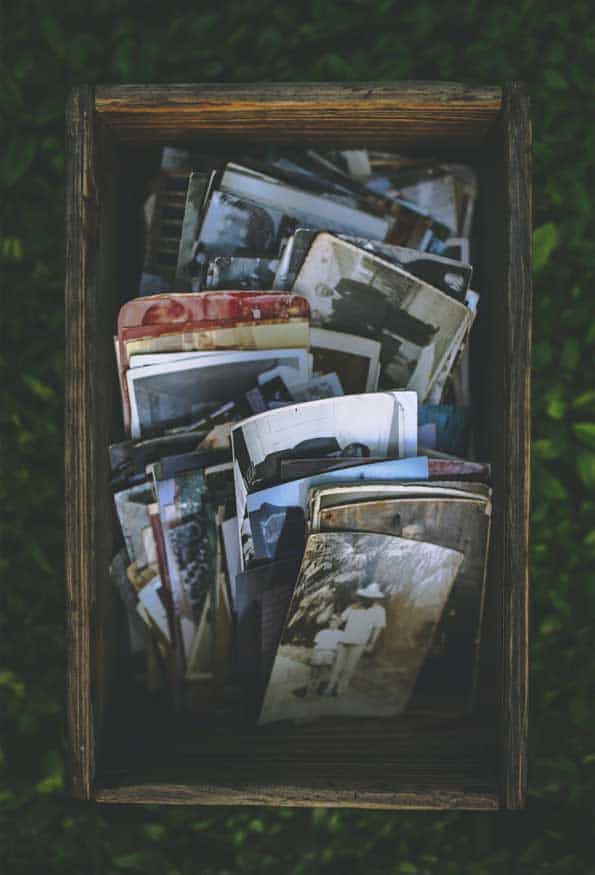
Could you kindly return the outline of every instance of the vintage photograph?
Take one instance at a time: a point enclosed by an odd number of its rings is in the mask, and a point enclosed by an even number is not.
[[[466,292],[470,285],[473,269],[471,265],[438,255],[401,246],[344,235],[336,235],[343,240],[368,251],[397,266],[427,283],[460,301],[464,300]]]
[[[170,525],[167,530],[167,536],[180,585],[190,606],[195,625],[200,621],[207,593],[211,584],[214,564],[212,533],[209,532],[210,524],[207,516],[204,512]]]
[[[397,483],[384,482],[352,484],[346,483],[330,484],[317,486],[311,489],[308,499],[308,514],[311,531],[320,531],[320,513],[326,509],[342,505],[349,505],[357,502],[416,497],[443,497],[478,499],[490,497],[490,487],[484,483],[431,480],[428,476],[433,460],[425,459],[426,476],[417,477],[416,481]]]
[[[379,388],[408,388],[416,391],[421,402],[428,395],[457,339],[470,322],[470,311],[461,303],[393,265],[359,248],[328,234],[320,234],[313,243],[294,284],[294,290],[305,297],[310,303],[312,324],[318,327],[364,336],[381,341]]]
[[[474,271],[470,264],[429,252],[367,238],[337,233],[333,236],[367,251],[415,276],[439,290],[460,301],[464,301]],[[313,242],[321,232],[313,229],[298,228],[283,249],[274,280],[274,289],[292,290],[295,280]]]
[[[256,385],[258,376],[282,365],[296,371],[296,376],[302,383],[308,379],[310,372],[308,353],[302,349],[287,350],[280,349],[272,351],[227,351],[196,353],[189,359],[128,370],[126,374],[131,408],[131,433],[134,438],[150,436],[167,427],[187,425],[204,418],[228,401],[231,386],[234,394],[248,391]]]
[[[433,544],[384,535],[343,532],[312,534],[308,540],[284,629],[264,698],[259,723],[286,720],[302,721],[327,716],[367,716],[388,717],[400,714],[406,708],[416,679],[430,647],[434,630],[444,607],[463,557],[459,552]]]
[[[337,531],[370,532],[393,535],[411,540],[431,543],[457,550],[464,555],[416,688],[417,699],[439,706],[461,711],[468,709],[472,703],[479,645],[491,511],[490,496],[457,498],[442,496],[436,488],[434,496],[364,501],[327,508],[320,512],[320,531]]]
[[[155,490],[158,501],[159,517],[162,536],[162,554],[160,564],[164,586],[167,582],[174,612],[179,617],[181,640],[186,657],[188,656],[196,630],[204,610],[205,599],[213,581],[212,570],[214,566],[214,540],[211,529],[205,497],[204,473],[201,469],[181,471],[175,477],[155,481]]]
[[[251,545],[246,507],[247,494],[279,481],[278,464],[281,458],[319,457],[332,455],[359,456],[376,456],[384,458],[414,457],[417,451],[417,398],[413,392],[386,392],[324,399],[290,406],[251,417],[232,429],[231,436],[237,513],[243,552],[245,541]]]
[[[276,349],[281,348],[309,348],[310,342],[309,307],[305,299],[295,295],[261,293],[246,291],[218,291],[199,294],[160,294],[129,301],[121,308],[118,319],[118,335],[114,340],[122,400],[125,429],[129,432],[131,415],[128,385],[126,375],[132,357],[143,355],[164,355],[196,351]]]
[[[213,192],[204,215],[193,257],[197,270],[205,270],[207,264],[214,256],[274,257],[278,251],[282,240],[292,234],[297,226],[297,219],[287,215],[282,207],[276,208],[223,190]]]
[[[204,210],[217,176],[216,172],[211,170],[203,171],[196,170],[189,175],[181,229],[180,234],[174,283],[174,287],[182,291],[200,291],[202,286],[202,279],[199,267],[194,260],[194,253],[197,236]]]
[[[150,528],[150,521],[148,507],[154,500],[154,495],[152,487],[148,481],[117,492],[114,496],[114,500],[127,551],[131,562],[136,562],[139,568],[145,567],[149,561],[146,552],[144,533]]]
[[[384,216],[374,215],[355,206],[352,200],[346,204],[345,199],[307,191],[263,173],[230,162],[226,167],[220,185],[220,190],[245,199],[282,215],[283,230],[288,229],[281,236],[287,237],[298,228],[324,229],[381,240],[386,240],[392,230],[392,220]],[[249,254],[258,255],[270,254],[267,249],[255,250]],[[237,254],[229,251],[221,254]]]
[[[307,318],[309,314],[308,303],[298,296],[289,293],[273,294],[264,292],[240,290],[182,294],[159,294],[131,300],[122,306],[118,318],[118,336],[129,341],[135,338],[152,338],[162,334],[180,333],[184,331],[230,327],[243,323],[252,323],[271,320],[288,321]],[[154,350],[132,350],[137,351],[158,351]]]
[[[282,250],[274,281],[274,288],[289,291],[293,288],[295,280],[313,241],[320,232],[319,230],[310,228],[298,228],[295,232],[286,242]]]
[[[336,372],[347,395],[376,391],[378,387],[380,350],[381,346],[379,342],[371,339],[320,328],[311,328],[311,349],[313,357],[313,368],[315,372],[324,373],[332,371]]]
[[[232,289],[263,290],[272,289],[275,275],[279,263],[278,259],[219,256],[208,262],[204,286],[208,290],[227,290]]]
[[[306,384],[291,384],[290,388],[293,401],[300,403],[336,397],[346,394],[338,375],[336,372],[329,372],[324,368],[316,368],[316,362],[315,355],[313,355],[313,369],[316,373]]]
[[[458,233],[459,227],[457,208],[457,201],[456,180],[452,174],[444,173],[438,175],[431,173],[411,184],[400,188],[400,196],[406,200],[414,202],[418,208],[430,214],[453,234]]]
[[[317,442],[326,440],[331,452],[348,455],[370,455],[386,458],[414,457],[417,451],[417,399],[415,393],[394,391],[335,397],[294,405],[281,409],[267,412],[245,420],[232,431],[234,457],[246,485],[259,482],[257,471],[271,454],[284,453],[295,457],[317,455],[329,455],[329,449],[321,453]],[[362,451],[345,452],[353,443],[360,445]]]

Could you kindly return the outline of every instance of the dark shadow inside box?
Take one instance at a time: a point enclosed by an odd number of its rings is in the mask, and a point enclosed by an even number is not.
[[[162,782],[196,784],[256,783],[348,787],[389,792],[410,787],[464,788],[488,796],[497,794],[496,689],[497,660],[494,612],[496,581],[488,578],[476,709],[468,716],[449,714],[447,703],[425,702],[420,695],[402,717],[388,720],[327,720],[305,725],[276,724],[258,729],[227,718],[209,718],[201,713],[174,714],[167,695],[149,694],[133,680],[133,666],[127,653],[126,624],[122,605],[117,609],[117,647],[114,676],[108,684],[108,703],[98,750],[97,787],[133,783]],[[137,294],[143,259],[142,207],[151,179],[160,169],[160,147],[117,147],[117,285],[120,302]],[[471,241],[474,272],[472,287],[481,293],[479,310],[470,339],[473,448],[476,460],[488,461],[483,392],[486,385],[485,363],[490,353],[490,330],[485,297],[487,290],[486,236],[491,232],[485,221],[484,167],[479,152],[438,152],[436,158],[471,164],[479,173],[479,189]],[[113,385],[112,441],[123,440],[118,384]],[[207,152],[239,158],[238,148],[228,142],[208,145]],[[123,541],[113,512],[115,543],[121,545]],[[117,313],[113,313],[112,330],[115,334]]]

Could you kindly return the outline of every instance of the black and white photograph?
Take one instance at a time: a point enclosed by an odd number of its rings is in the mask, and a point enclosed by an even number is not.
[[[143,535],[150,526],[148,506],[154,501],[154,493],[150,482],[143,482],[118,492],[114,496],[114,501],[130,562],[136,562],[139,568],[145,567],[149,562],[146,550],[146,540]]]
[[[448,173],[429,173],[413,183],[400,188],[400,196],[406,200],[413,202],[419,209],[433,216],[436,220],[449,229],[452,234],[459,232],[459,222],[457,210],[457,193],[455,176]]]
[[[415,690],[417,699],[433,706],[463,712],[472,705],[479,644],[491,511],[490,495],[470,497],[445,497],[437,487],[432,497],[408,497],[344,504],[322,510],[320,514],[320,531],[344,531],[373,532],[441,545],[461,552],[464,556]]]
[[[381,344],[376,340],[321,328],[311,328],[311,349],[313,357],[313,371],[321,373],[332,371],[336,372],[347,395],[369,392],[376,392],[378,387]]]
[[[207,593],[211,584],[214,564],[213,547],[213,539],[209,537],[209,523],[206,513],[200,513],[169,526],[167,532],[167,537],[170,544],[179,582],[190,606],[194,622],[197,626],[202,615]]]
[[[470,256],[470,247],[468,238],[464,237],[449,237],[445,242],[444,255],[450,259],[459,260],[463,262],[469,262]]]
[[[309,536],[282,636],[266,691],[259,720],[260,725],[281,720],[305,721],[322,717],[392,717],[404,711],[431,644],[433,634],[463,558],[459,552],[433,544],[385,535],[344,532],[333,532]]]
[[[377,339],[381,343],[379,388],[408,388],[417,392],[421,402],[425,399],[457,340],[470,323],[470,311],[460,302],[372,254],[328,234],[320,234],[313,243],[294,284],[294,290],[310,302],[312,325],[319,327]]]
[[[283,209],[261,204],[226,191],[214,191],[206,208],[194,254],[195,271],[204,271],[209,261],[215,256],[274,257],[278,251],[281,241],[293,233],[297,225],[297,219],[287,215]]]
[[[232,431],[234,457],[245,483],[254,479],[253,473],[271,454],[284,453],[298,457],[301,451],[305,457],[312,454],[311,442],[326,439],[336,443],[335,452],[343,452],[355,442],[363,447],[361,455],[372,455],[384,458],[402,458],[415,456],[417,451],[417,398],[414,392],[389,391],[330,398],[290,406],[258,415],[245,420]]]
[[[199,229],[203,213],[216,177],[216,171],[195,171],[189,176],[181,231],[178,250],[176,273],[174,282],[176,289],[197,291],[201,291],[202,278],[198,264],[194,260],[194,253]]]
[[[279,223],[278,230],[290,229],[289,233],[284,233],[280,236],[288,236],[299,227],[334,231],[365,236],[371,239],[386,240],[392,229],[392,220],[384,216],[379,216],[355,207],[352,198],[341,198],[310,192],[268,175],[234,163],[229,163],[226,167],[220,183],[220,190],[279,213],[286,218]],[[255,250],[250,254],[261,255],[268,254],[268,250]],[[221,254],[235,254],[229,251]]]
[[[296,402],[301,403],[310,401],[321,400],[326,398],[337,397],[346,394],[340,379],[336,372],[327,372],[326,368],[317,368],[315,351],[312,348],[313,358],[313,369],[315,373],[306,384],[291,384],[290,388],[292,399]]]
[[[329,398],[290,406],[260,414],[245,420],[231,432],[237,512],[240,534],[247,524],[246,501],[248,493],[278,480],[277,463],[281,457],[327,456],[331,454],[354,456],[375,456],[394,459],[415,456],[417,451],[417,399],[414,392],[387,392]]]
[[[472,277],[473,269],[470,264],[458,261],[432,253],[372,240],[344,235],[336,235],[342,239],[376,255],[381,258],[399,267],[459,301],[463,301]]]
[[[197,626],[203,613],[205,600],[212,578],[214,540],[209,532],[208,512],[205,503],[204,475],[202,470],[188,470],[178,474],[173,478],[155,481],[155,487],[163,533],[165,570],[174,610],[180,621],[181,637],[186,657],[190,651]]]
[[[208,262],[204,284],[205,290],[265,290],[272,289],[275,274],[279,264],[278,259],[219,256]]]
[[[472,266],[468,263],[429,252],[367,238],[337,233],[334,236],[371,253],[386,261],[399,267],[459,301],[463,301],[470,284],[473,272]],[[283,248],[274,280],[274,289],[291,290],[311,246],[318,235],[323,232],[312,229],[298,228]]]
[[[301,382],[306,382],[310,375],[309,354],[303,349],[285,350],[230,351],[195,353],[191,358],[164,364],[127,370],[127,378],[131,409],[131,433],[133,438],[150,436],[167,426],[188,425],[205,417],[229,400],[230,388],[236,394],[248,391],[256,385],[258,376],[281,365],[293,369]]]
[[[313,241],[320,232],[319,230],[310,228],[298,228],[295,232],[285,243],[282,250],[274,280],[274,289],[290,291]]]

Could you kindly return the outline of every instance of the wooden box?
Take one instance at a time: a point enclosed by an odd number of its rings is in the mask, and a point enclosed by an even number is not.
[[[66,552],[68,607],[69,786],[73,796],[105,802],[251,804],[438,809],[517,809],[526,804],[527,642],[531,300],[531,236],[530,123],[528,101],[522,86],[469,87],[453,83],[407,83],[369,84],[194,85],[77,87],[67,108],[66,379]],[[126,271],[127,253],[122,244],[136,215],[124,220],[121,205],[133,178],[137,154],[149,145],[181,143],[191,140],[210,148],[247,148],[250,143],[361,145],[414,153],[424,152],[473,162],[480,174],[481,267],[473,283],[481,293],[481,316],[473,331],[478,456],[493,463],[494,509],[477,712],[464,720],[409,713],[395,721],[376,721],[212,733],[192,719],[175,720],[137,700],[127,685],[116,633],[122,618],[107,573],[115,537],[108,465],[107,443],[122,438],[112,344],[122,271]]]

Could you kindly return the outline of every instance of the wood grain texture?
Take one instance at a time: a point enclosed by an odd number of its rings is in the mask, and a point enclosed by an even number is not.
[[[501,659],[501,742],[503,753],[501,771],[502,803],[508,810],[526,806],[527,780],[528,711],[528,636],[530,480],[532,293],[532,247],[531,126],[529,100],[522,85],[512,84],[506,91],[503,111],[505,158],[509,212],[507,231],[510,257],[506,263],[509,314],[509,348],[511,355],[506,360],[509,395],[506,430],[509,444],[506,491],[504,573],[511,583],[503,588],[501,621],[503,640]]]
[[[66,265],[65,288],[66,353],[65,370],[65,557],[66,564],[68,660],[67,693],[69,736],[69,778],[72,795],[90,799],[95,757],[91,692],[92,631],[91,608],[94,567],[93,549],[96,526],[95,482],[93,461],[97,438],[94,420],[89,414],[94,405],[92,362],[93,332],[92,303],[95,267],[96,211],[94,115],[94,99],[91,87],[80,87],[71,94],[66,113]]]
[[[145,715],[143,736],[135,720],[120,710],[113,736],[121,741],[119,749],[112,745],[110,761],[101,763],[95,797],[101,801],[155,801],[215,804],[239,804],[341,805],[366,807],[497,808],[498,786],[493,728],[474,720],[448,719],[419,714],[391,720],[330,720],[297,726],[279,724],[259,729],[247,727],[238,722],[217,727],[189,727],[187,722],[163,727],[163,717]],[[164,737],[175,737],[176,744],[163,746]]]
[[[477,87],[445,82],[404,82],[341,84],[313,83],[280,84],[258,83],[246,85],[206,84],[102,86],[96,89],[96,112],[126,142],[208,140],[241,136],[244,141],[362,143],[411,148],[478,145],[495,121],[501,108],[501,88]]]
[[[119,394],[112,335],[118,309],[117,260],[117,230],[114,220],[117,210],[118,163],[114,138],[102,124],[96,124],[96,194],[97,228],[95,257],[96,261],[92,330],[94,337],[93,360],[94,406],[90,412],[96,437],[91,463],[95,472],[94,504],[96,509],[96,523],[94,549],[95,563],[92,585],[93,604],[92,625],[92,686],[96,756],[101,744],[103,723],[117,670],[118,628],[117,598],[114,587],[109,580],[107,570],[115,552],[113,519],[114,509],[109,479],[107,446],[115,436],[112,423],[118,419]]]
[[[495,583],[487,607],[488,614],[497,617],[498,682],[498,704],[500,731],[501,805],[509,809],[523,808],[526,803],[527,774],[528,684],[528,547],[530,504],[530,365],[531,343],[531,128],[528,99],[521,84],[513,83],[505,89],[502,118],[490,141],[486,155],[488,171],[485,209],[488,214],[486,247],[490,341],[487,351],[490,376],[485,398],[489,451],[494,473],[493,545],[490,576]]]
[[[82,86],[71,94],[67,109],[66,279],[65,284],[66,330],[65,444],[66,579],[67,583],[69,765],[70,784],[73,795],[83,798],[91,797],[97,747],[113,674],[115,651],[115,596],[108,580],[108,563],[112,555],[113,532],[107,449],[110,438],[115,380],[111,338],[117,292],[115,280],[115,153],[111,136],[96,125],[93,90]]]
[[[377,809],[424,810],[473,810],[492,811],[498,809],[498,794],[486,792],[465,792],[454,788],[450,790],[439,790],[412,788],[399,791],[376,791],[358,788],[355,783],[349,790],[337,789],[329,782],[325,788],[318,789],[312,786],[286,785],[280,788],[270,784],[258,785],[237,783],[232,786],[201,784],[194,785],[181,783],[155,784],[145,783],[108,787],[98,790],[95,795],[96,801],[105,803],[132,804],[239,805],[266,805],[290,807],[337,807]]]

